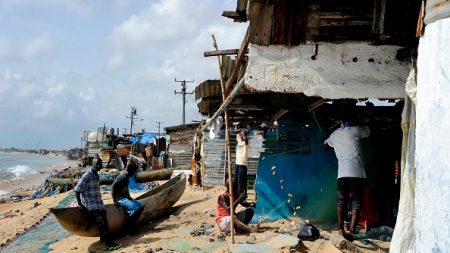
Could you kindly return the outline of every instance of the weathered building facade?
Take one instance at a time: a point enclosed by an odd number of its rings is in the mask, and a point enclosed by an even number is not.
[[[419,140],[436,141],[435,132],[425,133],[424,119],[429,123],[439,121],[430,115],[440,115],[439,124],[442,130],[448,125],[443,108],[447,108],[448,104],[444,98],[448,84],[448,60],[444,60],[446,53],[444,32],[448,5],[447,1],[428,1],[426,9],[434,18],[425,18],[425,24],[430,25],[429,36],[426,27],[422,45],[419,49],[417,98],[423,97],[423,107],[417,106],[417,143],[414,143],[416,118],[410,114],[415,103],[408,100],[404,85],[411,80],[410,71],[417,56],[417,44],[416,29],[421,27],[420,13],[422,1],[413,0],[337,1],[289,1],[285,0],[261,1],[238,1],[236,10],[222,13],[237,22],[249,22],[248,30],[239,50],[229,50],[236,54],[230,71],[223,65],[225,99],[221,98],[220,83],[216,81],[216,96],[198,96],[200,112],[214,120],[227,109],[233,126],[242,126],[263,131],[263,143],[256,173],[257,213],[273,218],[277,218],[295,215],[305,218],[332,219],[335,214],[334,208],[336,171],[336,159],[333,154],[323,151],[321,145],[336,123],[337,105],[348,100],[357,102],[357,109],[352,115],[356,123],[372,125],[372,136],[362,144],[369,184],[373,191],[378,225],[385,224],[393,227],[397,221],[402,231],[395,230],[393,252],[414,251],[416,242],[425,239],[413,237],[421,231],[436,231],[425,221],[425,217],[431,218],[433,210],[425,208],[433,201],[425,186],[433,182],[439,185],[438,189],[448,198],[449,190],[444,186],[448,176],[441,177],[445,182],[438,181],[439,173],[431,174],[431,163],[442,169],[449,163],[443,158],[440,163],[431,162],[431,153],[440,153],[427,145],[415,148]],[[415,163],[412,157],[414,152],[427,164],[417,181],[422,190],[415,189]],[[421,212],[423,220],[418,227],[413,214],[404,209],[411,206]],[[438,213],[443,215],[448,208],[448,201],[438,198],[442,208]],[[440,92],[424,87],[432,78],[437,78],[434,85]],[[440,234],[441,241],[436,247],[442,250],[448,243]],[[414,191],[421,197],[421,204],[414,203]],[[448,226],[449,220],[440,214],[440,221]],[[421,49],[423,53],[422,68],[428,70],[421,73]],[[432,50],[430,45],[437,45],[440,51]],[[223,55],[222,59],[230,61],[231,57]],[[422,126],[421,139],[418,125]],[[437,99],[424,99],[427,95]],[[435,67],[431,72],[430,65]]]

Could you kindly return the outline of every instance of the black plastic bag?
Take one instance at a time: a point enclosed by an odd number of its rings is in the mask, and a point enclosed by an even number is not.
[[[320,233],[318,229],[312,224],[308,222],[300,229],[300,230],[297,236],[299,239],[307,241],[314,241],[320,237]]]

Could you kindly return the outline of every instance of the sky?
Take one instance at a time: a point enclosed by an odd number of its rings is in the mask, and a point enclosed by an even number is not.
[[[84,131],[93,131],[104,125],[129,132],[130,122],[129,115],[132,107],[136,107],[137,115],[143,121],[135,121],[133,133],[143,129],[147,132],[158,132],[158,121],[162,128],[182,124],[182,96],[173,93],[181,90],[181,84],[174,80],[194,80],[194,83],[187,83],[187,91],[192,92],[198,84],[207,79],[218,79],[219,75],[216,57],[204,58],[202,52],[213,50],[211,35],[214,34],[220,49],[230,49],[239,48],[248,24],[235,23],[230,19],[220,16],[224,10],[235,10],[236,0],[108,0],[100,1],[78,0],[0,0],[0,93],[0,148],[49,149],[65,149],[80,147]],[[187,95],[186,114],[186,123],[202,119],[197,107],[194,95]]]

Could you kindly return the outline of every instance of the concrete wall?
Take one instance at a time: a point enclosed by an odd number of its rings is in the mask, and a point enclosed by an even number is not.
[[[416,217],[415,223],[416,241],[416,252],[450,252],[450,157],[449,153],[450,133],[450,17],[433,23],[426,26],[424,36],[420,39],[418,59],[417,119],[416,144],[416,203],[415,207]]]
[[[385,45],[381,46],[375,46],[362,43],[344,43],[342,44],[324,44],[318,45],[316,54],[316,45],[305,45],[293,47],[277,46],[273,45],[267,46],[262,46],[251,44],[249,48],[249,61],[245,76],[245,84],[251,88],[261,91],[291,92],[295,93],[302,92],[309,96],[318,96],[331,99],[344,98],[404,98],[404,85],[409,72],[410,62],[402,62],[396,59],[397,51],[402,47]]]

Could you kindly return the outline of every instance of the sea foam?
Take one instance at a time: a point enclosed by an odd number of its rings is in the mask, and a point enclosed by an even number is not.
[[[16,178],[20,178],[27,175],[37,174],[37,171],[34,170],[28,166],[24,165],[16,165],[16,166],[8,168],[8,170],[7,171],[14,175]]]

